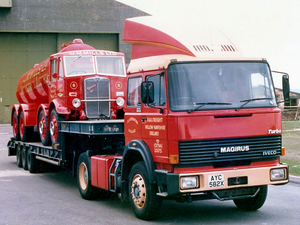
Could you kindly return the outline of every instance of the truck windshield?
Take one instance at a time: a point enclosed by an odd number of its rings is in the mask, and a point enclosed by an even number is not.
[[[64,59],[64,63],[65,73],[66,77],[75,76],[91,75],[93,74],[119,76],[124,76],[126,75],[123,57],[119,56],[65,56]]]
[[[117,56],[110,57],[102,56],[96,56],[96,62],[97,70],[97,74],[124,76],[126,75],[126,74],[123,57]]]
[[[268,65],[264,62],[251,61],[247,62],[200,62],[171,64],[167,71],[170,109],[173,111],[185,111],[189,112],[201,110],[234,109],[261,107],[273,107],[277,105]]]
[[[95,74],[95,69],[93,56],[66,56],[64,57],[65,63],[64,62],[65,68],[65,74],[67,77],[70,76],[75,76],[84,75]]]

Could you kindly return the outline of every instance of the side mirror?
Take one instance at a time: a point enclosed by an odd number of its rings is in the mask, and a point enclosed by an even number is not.
[[[151,81],[144,81],[143,83],[142,81],[141,90],[141,101],[145,104],[150,104],[154,102],[154,83]]]
[[[288,74],[285,75],[284,76],[283,74],[282,79],[283,95],[284,99],[285,102],[289,102],[290,100],[290,91],[289,78]]]
[[[54,79],[60,78],[59,77],[58,73],[53,73],[52,76],[53,80]]]

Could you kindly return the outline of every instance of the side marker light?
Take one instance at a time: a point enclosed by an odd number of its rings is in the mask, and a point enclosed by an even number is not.
[[[286,151],[285,147],[282,147],[281,156],[285,156],[286,152]]]

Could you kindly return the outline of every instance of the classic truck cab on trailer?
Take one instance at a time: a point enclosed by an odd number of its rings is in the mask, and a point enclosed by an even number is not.
[[[23,141],[27,140],[33,132],[35,126],[39,132],[40,138],[43,144],[58,143],[59,121],[65,120],[106,119],[110,119],[123,118],[124,95],[126,88],[126,76],[124,54],[116,52],[101,50],[97,50],[90,46],[83,43],[81,39],[76,39],[68,45],[62,45],[60,52],[52,55],[40,64],[36,64],[33,68],[22,76],[18,82],[16,94],[19,104],[14,105],[12,112],[12,122],[14,137]]]

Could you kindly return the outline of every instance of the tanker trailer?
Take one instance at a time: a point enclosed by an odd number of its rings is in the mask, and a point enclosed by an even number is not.
[[[124,54],[116,52],[103,50],[97,50],[89,45],[83,43],[81,39],[76,39],[68,45],[63,44],[60,51],[39,64],[34,65],[34,67],[23,75],[18,82],[17,87],[16,94],[19,104],[15,104],[12,109],[11,120],[11,124],[13,127],[13,135],[16,140],[26,141],[31,137],[34,131],[38,131],[41,142],[45,145],[50,145],[51,143],[59,143],[59,137],[58,132],[60,128],[60,121],[96,120],[105,119],[122,119],[124,115],[123,106],[125,104],[126,78],[126,71]]]

